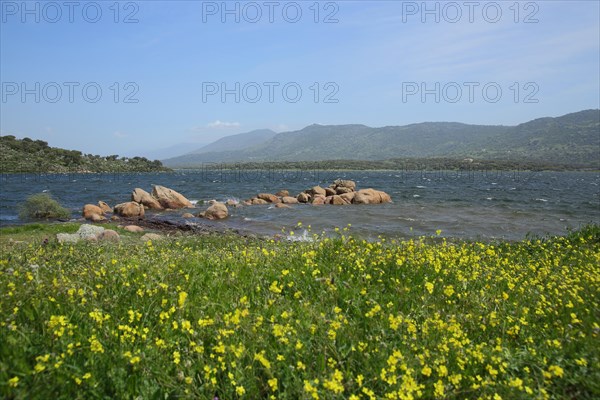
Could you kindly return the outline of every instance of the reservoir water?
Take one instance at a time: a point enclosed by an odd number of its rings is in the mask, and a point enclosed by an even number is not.
[[[205,169],[193,171],[178,171],[171,173],[107,174],[7,174],[0,176],[0,226],[26,223],[18,218],[18,206],[31,194],[49,192],[62,204],[72,210],[74,218],[79,218],[83,204],[104,200],[111,205],[130,200],[131,191],[138,186],[150,192],[153,185],[163,185],[178,191],[191,200],[198,201],[196,213],[206,208],[202,201],[236,199],[243,200],[262,192],[274,193],[285,188],[293,195],[315,185],[327,186],[337,178],[354,180],[359,188],[373,188],[385,191],[391,195],[394,203],[381,205],[320,206],[295,205],[290,209],[278,209],[271,206],[254,206],[230,208],[230,217],[225,221],[211,222],[198,219],[190,223],[206,223],[269,235],[295,230],[298,222],[311,227],[312,232],[330,232],[336,227],[352,226],[352,231],[369,238],[380,236],[409,237],[434,234],[439,228],[442,236],[475,239],[501,239],[518,240],[530,235],[563,234],[589,223],[600,223],[600,174],[594,172],[467,171],[365,171],[281,170],[230,170]],[[148,217],[185,221],[180,216],[184,210],[156,213],[148,212]]]

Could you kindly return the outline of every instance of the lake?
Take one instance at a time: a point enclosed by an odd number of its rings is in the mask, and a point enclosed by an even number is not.
[[[197,212],[206,208],[201,202],[210,200],[245,199],[262,192],[274,193],[281,189],[288,189],[292,195],[318,184],[326,186],[338,178],[355,180],[358,188],[370,187],[385,191],[391,195],[394,203],[382,205],[316,206],[296,205],[291,209],[277,209],[270,206],[255,206],[230,208],[230,218],[220,222],[196,221],[269,235],[293,228],[299,236],[303,231],[295,228],[299,221],[312,227],[312,232],[330,232],[336,227],[352,226],[352,231],[369,238],[381,235],[388,237],[410,237],[434,234],[439,228],[442,236],[473,239],[500,239],[519,240],[528,235],[564,234],[587,223],[600,223],[600,174],[595,172],[465,171],[447,171],[437,170],[405,171],[241,170],[207,169],[166,173],[114,174],[5,174],[0,176],[0,226],[25,223],[18,218],[18,206],[28,195],[47,191],[73,212],[73,217],[78,218],[84,204],[102,200],[112,205],[130,200],[131,191],[138,186],[150,192],[153,185],[163,185],[178,191],[191,200],[199,202]],[[181,210],[157,213],[147,212],[147,216],[183,221]]]

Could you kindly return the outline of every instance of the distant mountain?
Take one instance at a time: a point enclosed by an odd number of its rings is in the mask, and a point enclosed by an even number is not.
[[[191,143],[182,143],[171,146],[166,147],[152,150],[145,151],[139,150],[141,151],[137,152],[151,160],[157,159],[161,160],[178,156],[187,152],[189,149],[196,148],[199,146],[208,144],[207,142],[203,143]]]
[[[297,131],[279,133],[266,140],[252,140],[244,134],[227,137],[203,148],[201,153],[188,154],[162,161],[169,167],[195,167],[207,162],[309,161],[338,160],[379,160],[403,158],[462,158],[466,157],[493,160],[534,161],[598,167],[600,163],[600,110],[587,110],[555,118],[541,118],[515,126],[471,125],[453,122],[428,122],[403,126],[392,126],[373,128],[363,125],[311,125]],[[212,146],[221,141],[238,144],[236,148],[229,146]]]
[[[277,135],[277,133],[269,129],[261,129],[243,133],[224,137],[199,149],[198,149],[187,154],[197,154],[215,152],[227,152],[247,149],[261,144]]]

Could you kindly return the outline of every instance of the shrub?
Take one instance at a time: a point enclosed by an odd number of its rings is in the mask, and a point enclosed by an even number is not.
[[[63,207],[50,195],[46,193],[40,193],[29,196],[25,202],[20,208],[19,215],[21,219],[37,219],[60,218],[70,218],[71,212],[67,209]]]

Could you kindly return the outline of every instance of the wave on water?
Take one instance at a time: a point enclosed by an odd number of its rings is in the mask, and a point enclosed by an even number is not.
[[[546,202],[549,200],[541,198],[536,198],[535,200],[537,201]]]

